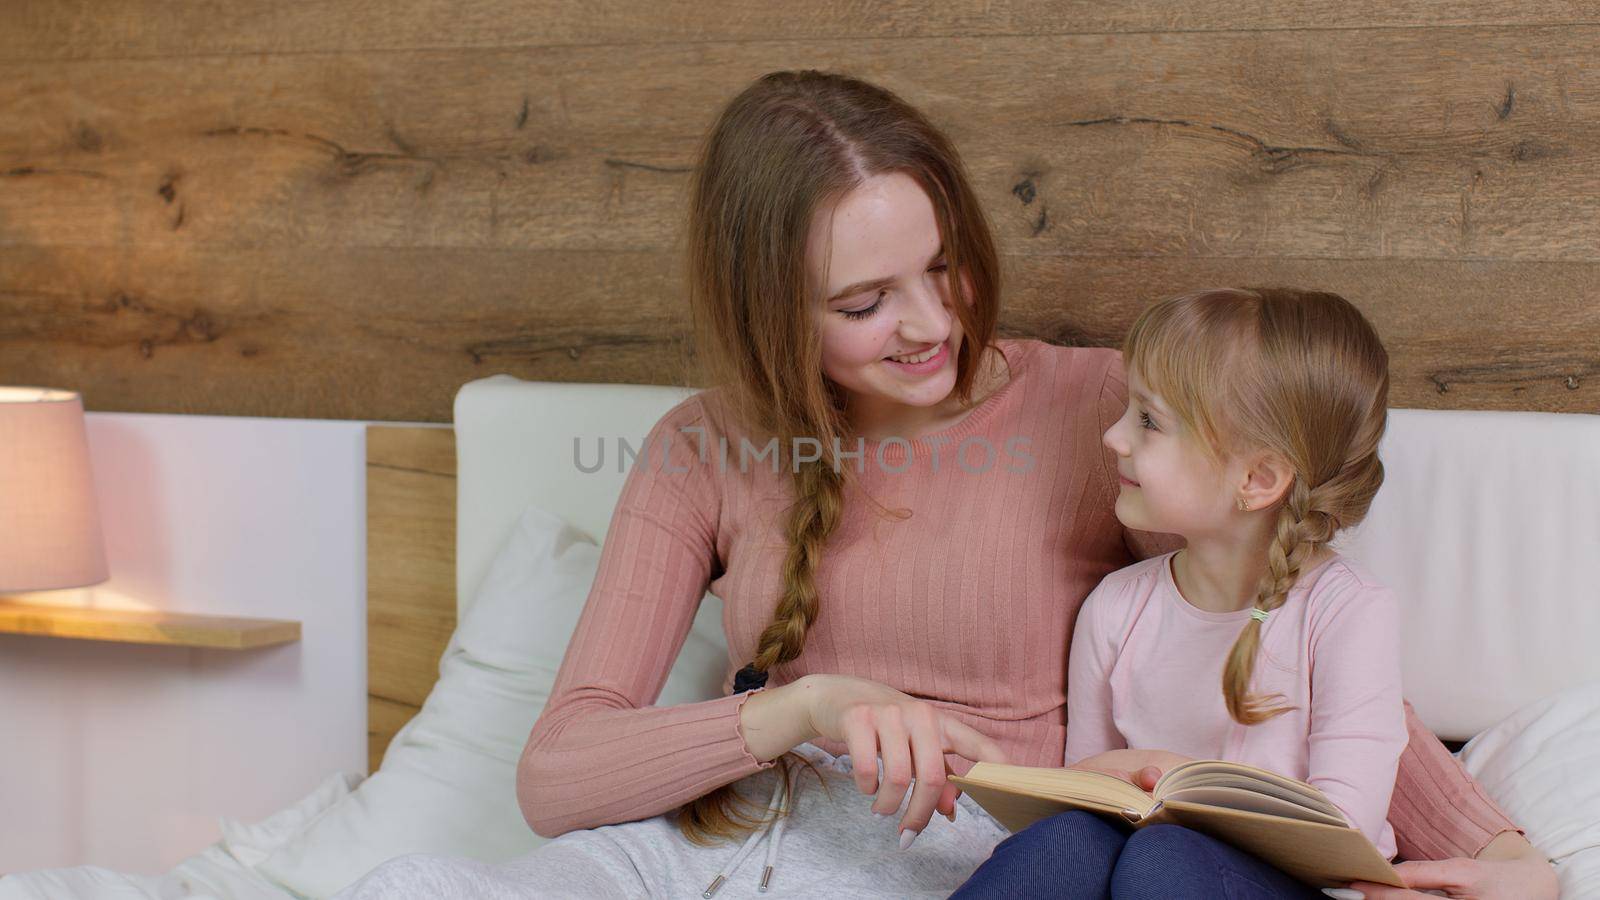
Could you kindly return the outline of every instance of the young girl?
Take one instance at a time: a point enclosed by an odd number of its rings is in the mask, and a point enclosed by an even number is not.
[[[1401,689],[1397,612],[1392,594],[1357,563],[1327,549],[1338,530],[1360,523],[1384,477],[1377,451],[1386,424],[1387,355],[1372,327],[1350,303],[1334,294],[1288,289],[1204,290],[1166,300],[1148,309],[1131,329],[1124,350],[1129,393],[1127,412],[1103,435],[1120,471],[1116,517],[1129,528],[1182,534],[1188,546],[1112,572],[1087,598],[1078,617],[1069,660],[1066,765],[1118,748],[1166,750],[1180,757],[1228,759],[1312,783],[1389,858],[1395,856],[1395,837],[1386,817],[1407,735]],[[967,896],[1004,881],[1008,891],[1043,878],[1054,897],[1147,897],[1138,876],[1152,853],[1240,887],[1239,897],[1319,897],[1315,890],[1231,846],[1177,826],[1154,826],[1132,833],[1087,813],[1068,813],[1039,823],[1003,844],[967,886]]]

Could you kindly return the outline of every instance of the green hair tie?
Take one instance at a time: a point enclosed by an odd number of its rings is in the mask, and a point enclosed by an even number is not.
[[[1265,610],[1258,608],[1251,608],[1251,618],[1257,621],[1264,623],[1267,621],[1269,613]]]

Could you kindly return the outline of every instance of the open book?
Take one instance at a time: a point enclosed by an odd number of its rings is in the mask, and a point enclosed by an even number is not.
[[[1013,833],[1038,820],[1074,808],[1115,817],[1137,828],[1152,824],[1177,824],[1202,832],[1239,848],[1314,886],[1338,886],[1356,879],[1403,887],[1394,868],[1362,832],[1350,826],[1335,806],[1314,786],[1258,768],[1219,760],[1196,760],[1168,769],[1150,794],[1116,777],[1083,770],[1019,766],[978,762],[964,775],[949,778]]]

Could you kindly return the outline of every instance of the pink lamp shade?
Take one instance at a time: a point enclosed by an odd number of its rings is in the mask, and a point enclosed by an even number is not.
[[[105,581],[109,576],[92,478],[81,396],[77,392],[33,387],[0,387],[0,591],[15,592],[86,586]]]

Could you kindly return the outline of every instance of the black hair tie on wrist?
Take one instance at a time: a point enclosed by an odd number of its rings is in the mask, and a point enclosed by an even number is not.
[[[767,673],[763,670],[759,669],[752,663],[739,670],[734,680],[733,691],[736,694],[765,686],[767,679]]]

